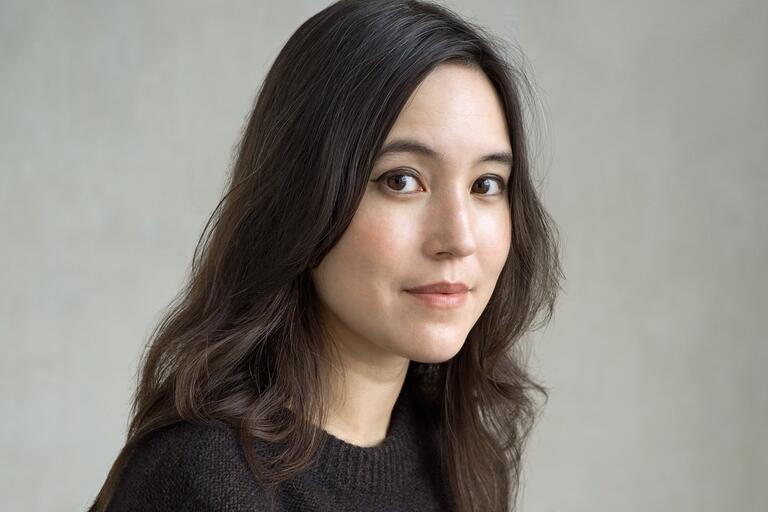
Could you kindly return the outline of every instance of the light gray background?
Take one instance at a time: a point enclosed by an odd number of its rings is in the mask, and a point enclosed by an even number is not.
[[[494,1],[452,2],[450,6],[524,48],[534,74],[547,122],[539,165],[544,201],[560,227],[567,280],[553,324],[535,335],[533,369],[553,392],[525,455],[523,511],[763,511],[768,503],[768,390],[764,380],[766,358],[768,182],[764,166],[768,156],[768,3],[759,1]],[[221,193],[232,150],[260,82],[280,47],[300,24],[328,2],[136,2],[12,0],[0,3],[0,340],[3,352],[0,373],[0,510],[79,511],[92,501],[123,441],[139,352],[160,314],[181,285],[199,232]]]

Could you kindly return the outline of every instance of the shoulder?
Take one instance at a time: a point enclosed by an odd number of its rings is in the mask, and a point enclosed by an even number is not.
[[[182,464],[182,468],[189,464],[193,464],[197,470],[207,466],[226,464],[231,462],[225,455],[239,452],[239,442],[235,432],[231,427],[202,425],[186,422],[181,422],[162,428],[141,439],[131,454],[131,459],[135,464],[150,465]]]
[[[264,494],[259,488],[248,466],[236,432],[231,427],[201,425],[184,422],[168,426],[152,433],[139,441],[131,453],[121,474],[119,482],[108,508],[109,512],[118,512],[124,510],[254,510],[254,505],[264,504]]]

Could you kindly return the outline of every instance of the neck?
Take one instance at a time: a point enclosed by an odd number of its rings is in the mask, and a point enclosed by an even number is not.
[[[409,363],[405,359],[405,363],[385,371],[379,368],[359,365],[347,365],[347,370],[342,377],[337,375],[332,387],[334,391],[331,395],[327,420],[323,428],[333,435],[352,444],[364,447],[377,445],[386,438],[394,405],[401,391]]]

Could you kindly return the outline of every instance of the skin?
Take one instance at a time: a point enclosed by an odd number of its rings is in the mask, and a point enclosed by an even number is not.
[[[510,205],[504,188],[510,177],[511,165],[498,162],[476,163],[480,157],[490,153],[512,152],[502,105],[484,72],[448,62],[437,66],[411,95],[383,144],[399,138],[415,139],[440,153],[439,159],[407,152],[389,154],[376,160],[365,194],[347,231],[311,275],[320,299],[323,322],[330,330],[342,356],[343,367],[334,369],[329,414],[324,429],[338,438],[359,446],[374,446],[387,436],[391,412],[400,392],[410,360],[436,364],[450,359],[462,348],[468,334],[487,305],[509,252],[511,239]],[[463,281],[470,287],[464,306],[448,309],[427,307],[404,289],[441,281]],[[375,181],[387,171],[407,169],[418,177],[398,176]],[[501,177],[501,182],[485,178],[491,175]]]

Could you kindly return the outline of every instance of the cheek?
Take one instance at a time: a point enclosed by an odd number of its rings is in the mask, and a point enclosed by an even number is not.
[[[385,211],[375,208],[365,208],[361,207],[340,240],[328,254],[320,266],[320,279],[329,294],[334,292],[345,297],[345,301],[351,301],[353,306],[390,299],[392,291],[397,291],[403,284],[403,276],[407,268],[407,257],[414,242],[415,233],[408,229],[407,219],[393,216],[391,208]],[[338,302],[341,298],[337,294],[337,298],[329,297],[329,300]]]
[[[390,209],[386,210],[375,208],[363,209],[358,211],[339,244],[345,260],[358,277],[365,277],[369,285],[394,287],[402,285],[397,281],[407,267],[407,257],[414,242],[415,234],[412,223],[408,223],[406,217],[400,218]]]
[[[412,251],[414,236],[403,230],[407,219],[394,218],[390,209],[387,216],[377,215],[375,210],[358,209],[352,222],[338,242],[313,272],[313,278],[318,294],[334,315],[344,329],[371,340],[386,339],[389,331],[402,315],[401,288],[406,284],[404,276],[408,275],[408,255]]]
[[[495,281],[498,277],[508,257],[511,243],[511,220],[508,212],[496,212],[495,214],[488,217],[485,222],[481,223],[483,227],[478,233],[478,255],[481,270],[490,279]]]

